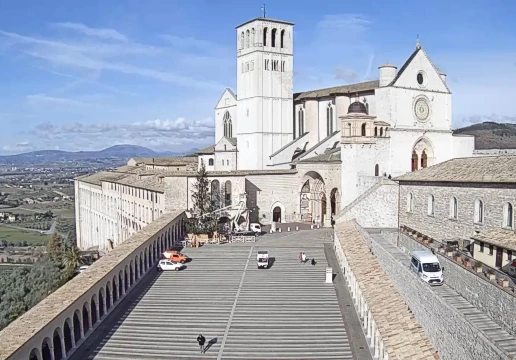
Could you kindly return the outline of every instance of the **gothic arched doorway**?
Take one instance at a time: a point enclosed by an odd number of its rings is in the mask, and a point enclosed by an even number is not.
[[[329,209],[326,209],[327,204],[326,200],[327,200],[324,180],[318,172],[312,171],[308,171],[303,177],[300,186],[300,207],[301,221],[304,221],[312,223],[320,223],[324,225]],[[324,199],[324,207],[322,202]]]
[[[276,206],[273,210],[273,222],[281,222],[281,208],[278,206]]]

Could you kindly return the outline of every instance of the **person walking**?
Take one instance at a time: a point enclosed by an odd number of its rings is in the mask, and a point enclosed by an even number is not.
[[[201,334],[199,334],[198,338],[197,336],[197,341],[200,347],[201,354],[202,352],[203,354],[205,350],[204,346],[206,338]]]
[[[311,261],[311,265],[314,266],[315,266],[316,262],[314,258],[312,258]]]
[[[306,263],[306,255],[303,251],[301,258],[301,260],[303,264]]]
[[[301,264],[302,260],[302,252],[300,252],[298,258],[298,259]]]

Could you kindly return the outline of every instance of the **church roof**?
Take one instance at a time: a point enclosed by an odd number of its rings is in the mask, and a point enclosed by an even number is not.
[[[436,165],[400,176],[394,179],[395,181],[406,182],[425,182],[458,183],[516,183],[516,156],[504,155],[498,156],[474,157],[453,159]]]
[[[230,143],[234,146],[238,145],[237,144],[237,138],[233,137],[229,137],[231,138],[227,138]]]
[[[359,101],[354,101],[356,102],[351,103],[349,107],[348,108],[348,114],[351,113],[368,114],[368,111],[366,107],[363,103]]]
[[[333,87],[303,92],[297,93],[294,94],[294,101],[299,100],[311,98],[318,98],[332,95],[333,94],[344,94],[360,92],[369,91],[379,88],[379,83],[378,79],[373,81],[370,81],[352,84],[344,85]]]
[[[299,163],[319,163],[323,162],[328,163],[341,163],[341,154],[340,147],[336,147],[325,151],[324,153],[307,159],[300,160]]]
[[[419,52],[422,51],[434,69],[439,75],[443,74],[435,65],[430,58],[426,53],[422,46],[418,44],[415,50],[400,69],[394,78],[388,86],[393,86],[406,69],[408,66]],[[452,93],[451,92],[445,82],[441,80],[446,88],[448,92]]]
[[[193,162],[197,162],[197,157],[157,157],[155,158],[134,158],[135,162],[138,164],[165,166],[187,165]]]
[[[294,23],[281,20],[274,19],[270,18],[262,17],[258,17],[247,21],[235,27],[235,29],[237,29],[249,23],[256,21],[273,22],[289,25],[294,25]]]
[[[202,155],[213,154],[215,150],[215,145],[211,145],[203,149],[196,151],[195,154],[200,155]]]

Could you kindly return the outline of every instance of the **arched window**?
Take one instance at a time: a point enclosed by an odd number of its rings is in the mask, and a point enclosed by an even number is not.
[[[227,151],[227,144],[224,144],[224,151]]]
[[[253,27],[251,30],[251,46],[253,46],[254,48],[255,44],[255,30]]]
[[[327,136],[330,136],[333,132],[333,108],[331,103],[329,103],[327,107]]]
[[[409,193],[407,196],[407,212],[412,212],[413,210],[413,197],[412,193]]]
[[[412,154],[411,165],[411,171],[415,171],[418,170],[418,156],[415,150],[414,150]]]
[[[375,176],[379,176],[379,166],[377,163],[375,166]]]
[[[476,201],[475,199],[475,215],[474,222],[479,224],[483,223],[484,208],[483,203],[481,200],[477,199]]]
[[[374,135],[375,137],[378,136],[378,130],[376,126],[374,129]]]
[[[427,166],[427,155],[425,151],[424,149],[421,155],[421,169],[426,168]]]
[[[243,49],[244,47],[245,42],[244,41],[244,33],[242,30],[241,37],[241,41],[240,48]]]
[[[224,136],[230,138],[232,137],[232,125],[231,116],[228,110],[227,109],[223,117],[224,131]]]
[[[214,159],[213,158],[209,158],[209,166],[213,166],[214,164]]]
[[[458,215],[458,202],[456,197],[452,197],[450,200],[450,212],[449,217],[452,219],[457,219]]]
[[[383,127],[380,127],[380,137],[383,137],[384,132],[383,131]]]
[[[245,45],[247,49],[249,46],[250,36],[250,32],[248,29],[246,32],[246,45]]]
[[[285,30],[281,30],[280,39],[280,47],[283,48],[284,48],[284,44]]]
[[[263,30],[263,45],[264,47],[267,46],[267,39],[268,33],[268,29],[266,26]]]
[[[275,47],[276,43],[276,39],[277,29],[273,28],[275,29],[272,29],[271,34],[271,46],[274,47]]]
[[[225,184],[225,206],[230,206],[232,201],[231,202],[232,188],[231,183],[228,179]]]
[[[302,108],[300,108],[298,114],[298,122],[299,126],[298,127],[299,133],[299,137],[301,137],[304,133],[304,112]]]
[[[506,203],[504,206],[504,227],[512,228],[513,226],[513,216],[514,218],[513,211],[513,207],[511,203]]]
[[[295,115],[294,113],[293,120],[293,139],[296,139],[297,138],[296,127],[297,129],[296,125],[297,121],[296,120]]]
[[[361,136],[366,136],[366,123],[363,123],[361,127]]]
[[[435,213],[435,199],[433,195],[429,195],[428,200],[428,215],[429,215],[433,216]]]

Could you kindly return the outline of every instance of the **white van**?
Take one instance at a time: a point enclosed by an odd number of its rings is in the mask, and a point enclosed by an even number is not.
[[[260,235],[262,231],[261,229],[261,225],[258,223],[251,223],[250,226],[250,231],[251,231],[258,235],[259,233]]]
[[[411,263],[410,268],[424,281],[432,285],[442,285],[444,282],[443,273],[443,269],[440,264],[437,257],[432,253],[428,251],[415,251],[411,253]]]
[[[268,251],[263,250],[259,250],[257,254],[257,267],[259,268],[263,267],[264,268],[268,268],[269,264],[269,256]]]

